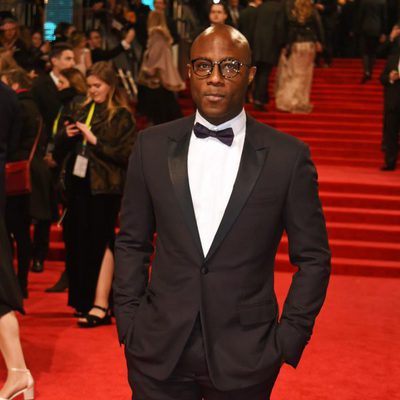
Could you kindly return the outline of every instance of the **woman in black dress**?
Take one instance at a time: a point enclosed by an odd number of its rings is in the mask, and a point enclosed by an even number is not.
[[[83,104],[77,104],[72,109],[65,127],[56,135],[54,156],[57,162],[67,153],[63,161],[66,193],[66,204],[67,210],[63,224],[66,253],[66,265],[69,281],[68,305],[72,306],[78,314],[84,315],[91,309],[94,301],[96,286],[102,261],[107,248],[113,249],[116,221],[119,210],[128,159],[134,142],[135,122],[119,91],[116,73],[108,63],[100,62],[93,65],[87,74],[88,98]]]

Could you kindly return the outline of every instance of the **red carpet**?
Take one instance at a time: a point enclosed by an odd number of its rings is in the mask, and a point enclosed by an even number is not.
[[[272,396],[272,400],[367,400],[400,399],[400,363],[398,355],[400,350],[398,311],[400,307],[399,279],[400,275],[400,172],[384,173],[377,170],[383,161],[380,150],[382,110],[382,89],[376,78],[365,85],[360,85],[361,66],[359,60],[336,60],[333,68],[316,70],[312,94],[314,110],[310,115],[293,115],[277,112],[270,103],[268,113],[256,113],[247,108],[256,118],[300,138],[309,144],[319,172],[320,192],[326,217],[333,256],[333,275],[326,304],[317,323],[314,336],[297,370],[284,366]],[[57,279],[62,266],[64,251],[59,228],[53,227],[50,259],[43,274],[30,274],[30,298],[26,304],[27,316],[21,318],[23,343],[28,363],[37,382],[38,399],[89,399],[104,400],[129,398],[123,354],[117,342],[115,326],[86,331],[77,328],[66,303],[66,294],[46,294],[42,291]],[[277,259],[276,289],[281,303],[290,283],[291,275],[282,271],[291,270],[286,257],[287,243],[283,239]],[[180,100],[186,114],[192,112],[192,103],[187,95]],[[377,70],[383,68],[380,61]]]
[[[399,279],[390,278],[356,277],[333,275],[326,303],[316,325],[314,336],[304,352],[301,362],[296,370],[288,366],[283,367],[272,396],[273,400],[399,400],[400,386],[400,362],[398,356],[400,351],[398,311],[400,307]],[[115,325],[85,331],[77,327],[70,309],[66,307],[66,294],[47,294],[42,291],[57,279],[62,266],[56,263],[48,263],[43,274],[31,274],[30,298],[26,303],[27,316],[20,318],[23,343],[27,361],[36,380],[38,400],[128,400],[130,391],[127,383],[123,352],[118,344]],[[289,273],[279,271],[276,275],[276,290],[281,304],[292,278]],[[4,377],[4,367],[0,363],[0,383]]]

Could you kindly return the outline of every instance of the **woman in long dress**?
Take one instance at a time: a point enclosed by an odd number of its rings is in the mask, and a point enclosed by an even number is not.
[[[66,197],[66,205],[67,211],[63,222],[64,238],[66,249],[66,265],[69,281],[68,304],[74,308],[78,316],[85,315],[92,307],[94,303],[96,286],[102,262],[106,249],[113,250],[116,220],[118,215],[128,161],[135,138],[135,122],[123,96],[118,87],[118,82],[114,69],[106,62],[99,62],[94,64],[87,74],[88,97],[83,104],[79,103],[72,107],[69,116],[73,118],[56,134],[54,156],[56,161],[64,160]]]
[[[282,52],[278,67],[276,82],[275,98],[276,106],[278,110],[296,113],[308,113],[312,111],[312,105],[310,102],[310,94],[313,76],[314,62],[316,52],[322,51],[323,33],[322,27],[318,13],[314,8],[311,0],[295,0],[293,7],[289,12],[288,19],[288,26],[287,43]]]
[[[148,37],[147,46],[139,75],[138,82],[141,86],[139,94],[140,107],[150,120],[155,124],[171,121],[182,116],[181,110],[177,101],[175,93],[185,89],[185,84],[173,62],[172,47],[173,39],[166,22],[165,14],[157,11],[153,11],[149,14],[148,21]]]

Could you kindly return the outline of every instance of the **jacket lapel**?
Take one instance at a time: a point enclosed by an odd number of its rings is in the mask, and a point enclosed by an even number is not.
[[[194,121],[194,115],[184,121],[183,126],[181,131],[170,135],[168,147],[168,162],[170,178],[178,201],[183,212],[186,222],[202,258],[204,258],[199,234],[197,225],[189,186],[187,162],[188,156],[188,151],[192,129]]]
[[[247,115],[246,136],[239,168],[236,180],[231,195],[221,222],[209,251],[206,257],[206,261],[213,255],[220,245],[236,220],[253,189],[257,181],[265,162],[269,149],[265,144],[254,125],[254,120]]]

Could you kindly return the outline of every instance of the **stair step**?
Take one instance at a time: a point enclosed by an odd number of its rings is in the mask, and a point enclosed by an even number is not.
[[[385,261],[396,262],[400,265],[400,243],[369,242],[357,240],[330,239],[329,243],[333,257],[370,260],[378,261],[381,260]],[[279,247],[279,253],[288,253],[288,243],[286,238],[284,236]]]
[[[395,226],[400,227],[400,211],[396,210],[359,209],[355,208],[331,207],[326,206],[324,209],[325,216],[328,223],[332,222],[351,223],[357,222],[361,224],[376,224],[384,226]]]
[[[400,226],[369,224],[342,222],[332,222],[328,221],[327,226],[329,239],[354,240],[358,241],[373,242],[396,243],[400,243]],[[399,262],[400,264],[400,257]]]
[[[347,258],[336,257],[332,257],[332,273],[335,274],[361,276],[368,276],[394,278],[400,278],[400,264],[396,261],[371,260]],[[276,270],[294,272],[296,268],[291,265],[287,254],[278,253],[276,257],[275,264]]]
[[[374,208],[378,209],[399,210],[400,208],[400,196],[390,196],[370,194],[341,193],[320,191],[320,195],[323,206],[348,207],[352,207],[365,208],[369,209]]]

